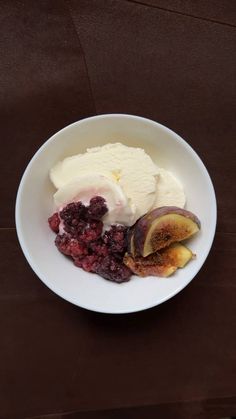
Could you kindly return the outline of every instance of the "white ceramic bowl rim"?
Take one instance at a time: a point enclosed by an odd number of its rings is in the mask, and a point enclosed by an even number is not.
[[[157,126],[161,127],[162,130],[174,136],[176,141],[182,144],[182,146],[194,156],[205,175],[205,179],[208,184],[208,187],[211,195],[212,209],[212,222],[209,242],[208,243],[208,250],[204,256],[204,260],[206,259],[213,243],[215,233],[217,216],[217,209],[215,193],[213,185],[208,172],[202,161],[190,145],[172,130],[161,124],[152,120],[142,117],[133,115],[118,113],[112,114],[103,114],[82,119],[71,124],[65,127],[50,137],[38,150],[34,155],[27,166],[21,179],[17,193],[15,212],[16,227],[18,239],[24,254],[28,262],[33,270],[43,283],[59,296],[73,304],[89,310],[103,313],[116,314],[125,314],[140,311],[151,308],[162,303],[171,298],[184,289],[193,278],[191,278],[182,286],[176,289],[171,293],[167,295],[157,302],[149,305],[140,306],[135,309],[128,310],[124,309],[114,311],[98,309],[85,305],[81,302],[78,303],[78,299],[66,297],[62,294],[54,287],[47,284],[40,269],[31,257],[25,242],[20,213],[20,204],[22,191],[29,172],[35,161],[48,145],[48,144],[53,142],[59,134],[64,133],[72,127],[74,126],[78,126],[86,121],[90,121],[98,119],[123,118],[138,120]],[[204,262],[195,271],[194,278],[201,268]]]

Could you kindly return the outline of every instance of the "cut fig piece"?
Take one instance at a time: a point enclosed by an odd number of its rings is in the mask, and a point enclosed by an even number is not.
[[[131,271],[139,276],[143,277],[148,276],[154,276],[167,277],[173,274],[177,269],[185,266],[194,256],[190,249],[179,243],[175,243],[170,246],[150,255],[145,258],[141,256],[137,257],[133,257],[127,253],[126,254],[123,261],[129,267]]]
[[[178,268],[183,268],[191,259],[195,257],[191,250],[184,245],[180,243],[172,243],[169,247],[165,248],[164,248],[159,251],[163,259],[167,262],[167,261]]]
[[[177,267],[170,264],[163,264],[161,256],[159,253],[152,254],[145,258],[141,257],[134,258],[130,255],[127,252],[123,260],[124,264],[135,274],[142,277],[151,276],[167,277],[174,273],[177,269]]]
[[[186,239],[198,232],[200,228],[200,220],[191,212],[181,208],[169,206],[154,209],[139,219],[134,228],[133,245],[135,255],[139,255],[145,257],[169,245],[174,242],[178,242]]]

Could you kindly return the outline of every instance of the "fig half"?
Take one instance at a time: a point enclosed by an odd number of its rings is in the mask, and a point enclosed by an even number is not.
[[[170,263],[178,268],[182,268],[192,259],[196,256],[189,248],[184,245],[180,243],[173,243],[168,247],[160,250],[160,253],[164,260],[165,261]]]
[[[158,251],[158,250],[168,246],[172,243],[184,240],[190,237],[199,231],[200,227],[200,222],[196,215],[189,211],[178,207],[166,206],[154,209],[139,219],[134,228],[132,248],[131,248],[133,257],[139,255],[145,257]]]
[[[129,267],[131,271],[139,276],[143,277],[148,276],[156,276],[167,277],[174,273],[177,269],[185,266],[194,256],[190,249],[183,245],[179,243],[175,243],[168,247],[163,249],[159,252],[154,253],[146,257],[145,258],[141,256],[137,257],[133,257],[127,253],[126,254],[123,261]]]

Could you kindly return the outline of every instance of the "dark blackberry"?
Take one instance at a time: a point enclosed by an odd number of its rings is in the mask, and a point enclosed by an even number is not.
[[[132,274],[131,270],[118,259],[114,256],[113,255],[109,255],[105,257],[100,259],[99,263],[96,268],[96,273],[108,280],[110,280],[119,283],[129,281],[130,278]]]
[[[66,206],[60,213],[60,216],[63,221],[64,225],[64,230],[68,233],[72,235],[74,237],[76,237],[83,232],[86,226],[86,221],[85,221],[87,209],[86,208],[81,202],[77,202],[75,203],[71,203]]]
[[[100,220],[108,211],[107,205],[104,203],[106,202],[104,198],[100,196],[96,196],[91,199],[90,202],[89,206],[87,208],[87,216],[88,220],[94,219],[96,220]]]
[[[104,232],[103,239],[104,243],[107,245],[111,253],[125,253],[127,249],[127,233],[128,229],[126,227],[119,225],[112,225],[110,229],[110,230]]]

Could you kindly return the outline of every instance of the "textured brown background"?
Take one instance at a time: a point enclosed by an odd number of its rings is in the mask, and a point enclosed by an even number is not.
[[[0,237],[1,247],[0,272],[0,418],[40,418],[44,417],[70,419],[156,418],[167,419],[216,418],[236,414],[236,249],[235,188],[236,136],[235,120],[236,28],[236,2],[232,0],[150,0],[138,1],[116,0],[40,0],[10,1],[2,0],[0,8],[0,35],[1,176]],[[167,125],[185,138],[200,155],[210,172],[216,191],[218,206],[218,222],[215,242],[206,263],[196,278],[183,292],[167,303],[146,312],[122,316],[111,316],[87,312],[61,300],[40,282],[27,264],[19,247],[14,226],[14,206],[17,187],[26,164],[40,145],[57,130],[74,121],[91,115],[112,112],[131,113],[148,117]]]

